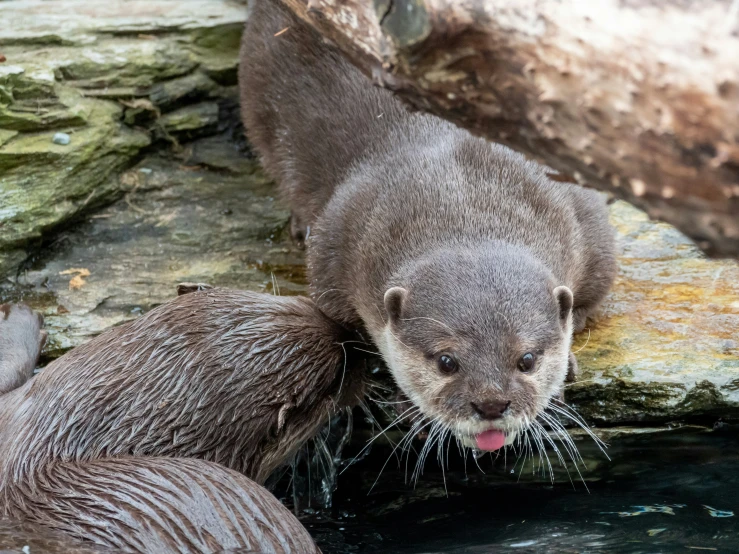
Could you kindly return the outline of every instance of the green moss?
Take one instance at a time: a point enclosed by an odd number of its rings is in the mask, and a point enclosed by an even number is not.
[[[714,384],[707,380],[704,380],[697,383],[687,394],[683,400],[676,408],[676,413],[681,413],[704,414],[714,412],[724,406],[725,400],[723,396]]]
[[[238,57],[243,26],[242,24],[230,24],[208,29],[195,30],[192,35],[194,44],[192,48],[201,63],[201,69],[211,78],[222,85],[227,86],[236,84],[238,71]]]
[[[13,138],[18,135],[18,132],[9,130],[0,129],[0,146],[1,146],[6,143]]]
[[[592,421],[611,424],[626,422],[653,421],[672,417],[673,413],[672,409],[685,395],[685,386],[679,383],[637,382],[619,379],[614,379],[609,382],[597,383],[582,381],[567,388],[566,399],[581,415]]]
[[[217,88],[216,83],[205,74],[199,71],[189,75],[171,80],[156,85],[149,91],[149,98],[154,105],[164,110],[181,104],[186,101],[198,100],[207,96]]]
[[[243,31],[243,23],[221,25],[209,28],[203,28],[195,30],[191,33],[192,40],[194,45],[204,50],[219,52],[238,52]]]
[[[5,251],[0,250],[0,275],[4,276],[7,275],[11,275],[26,258],[27,254],[23,249],[14,249]]]
[[[92,104],[74,90],[59,86],[53,97],[44,100],[34,99],[15,101],[9,105],[4,107],[0,104],[0,128],[17,131],[38,131],[66,127],[80,127],[86,124],[91,111]]]
[[[199,63],[194,54],[173,38],[156,40],[129,40],[107,41],[92,48],[80,48],[70,53],[70,57],[57,67],[56,76],[58,80],[71,82],[76,87],[97,89],[113,87],[130,87],[144,89],[162,81],[187,74],[197,67]]]
[[[98,204],[109,202],[122,192],[115,175],[151,142],[147,134],[130,129],[135,126],[150,126],[160,112],[132,104],[124,114],[116,99],[151,98],[165,111],[186,106],[168,115],[162,126],[182,140],[214,128],[218,121],[218,106],[215,102],[188,106],[195,101],[207,98],[221,89],[208,75],[220,82],[235,83],[241,27],[239,12],[206,4],[181,13],[174,24],[169,12],[147,7],[131,19],[130,8],[121,8],[120,21],[69,13],[58,19],[58,29],[31,19],[16,17],[20,28],[3,30],[2,49],[9,62],[0,65],[0,277],[12,272],[26,256],[26,249],[45,234]],[[57,130],[70,134],[71,143],[65,146],[53,144],[52,137]]]
[[[215,126],[218,122],[218,117],[219,111],[218,104],[214,102],[206,102],[182,108],[164,115],[158,122],[164,130],[169,133],[178,133],[195,131]]]
[[[116,182],[108,179],[151,141],[147,135],[122,126],[119,121],[121,113],[120,107],[105,101],[87,100],[90,104],[90,124],[75,131],[69,128],[72,140],[66,147],[52,143],[54,132],[23,133],[10,140],[0,148],[0,198],[5,209],[0,212],[0,224],[4,232],[0,236],[0,251],[18,247],[40,237],[43,232],[69,219],[87,207],[111,197],[119,191]]]

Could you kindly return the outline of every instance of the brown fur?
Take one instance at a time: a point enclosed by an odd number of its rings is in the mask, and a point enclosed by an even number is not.
[[[0,398],[0,496],[5,515],[33,521],[106,546],[142,551],[208,552],[226,548],[249,547],[261,552],[307,552],[316,550],[307,532],[267,491],[257,485],[296,451],[337,408],[354,404],[361,395],[361,378],[347,367],[339,328],[304,298],[283,298],[244,292],[216,289],[186,294],[130,323],[111,330],[50,364],[39,376]],[[24,325],[29,338],[39,331],[28,317]]]
[[[25,382],[31,377],[40,353],[46,340],[46,332],[42,331],[43,323],[43,318],[38,314],[33,313],[27,306],[4,304],[0,306],[0,395],[16,388]]]
[[[465,434],[487,430],[492,424],[480,420],[473,404],[510,402],[508,430],[538,415],[561,391],[566,374],[574,372],[574,357],[568,353],[572,332],[581,330],[608,291],[615,274],[614,239],[602,197],[572,184],[552,182],[545,168],[502,146],[491,144],[432,115],[408,112],[390,92],[376,88],[311,29],[276,2],[257,0],[248,22],[242,45],[241,80],[243,116],[249,137],[292,207],[294,229],[299,240],[309,234],[306,244],[312,295],[326,314],[345,325],[366,329],[382,353],[400,387],[427,416]],[[455,356],[460,369],[455,375],[445,375],[436,368],[443,353]],[[517,371],[518,362],[526,352],[536,353],[539,364],[530,374]]]

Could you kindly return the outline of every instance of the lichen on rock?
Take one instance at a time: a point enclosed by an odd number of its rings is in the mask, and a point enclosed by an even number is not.
[[[611,207],[611,219],[618,232],[619,256],[619,275],[597,321],[578,337],[574,346],[581,368],[579,381],[568,388],[568,398],[582,414],[595,421],[611,424],[629,422],[656,421],[705,416],[739,417],[739,392],[735,385],[739,376],[739,265],[733,260],[708,260],[691,241],[671,226],[649,220],[646,214],[619,200]]]

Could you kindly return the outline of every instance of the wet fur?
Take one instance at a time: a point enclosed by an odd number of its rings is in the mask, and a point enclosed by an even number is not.
[[[390,92],[376,88],[328,44],[276,2],[256,1],[242,42],[241,81],[243,118],[250,138],[290,204],[298,240],[309,234],[306,244],[312,296],[327,315],[348,326],[366,329],[384,356],[399,385],[425,415],[473,433],[491,426],[476,419],[469,403],[494,398],[511,400],[511,414],[533,418],[561,393],[566,375],[574,373],[576,362],[569,350],[572,331],[579,332],[607,293],[615,275],[614,237],[603,198],[590,190],[548,179],[547,169],[502,146],[491,144],[432,115],[408,112]],[[463,360],[458,375],[444,376],[436,369],[435,354],[452,350]],[[517,370],[517,360],[528,350],[540,352],[538,370],[527,376]],[[384,295],[394,286],[408,292],[399,304],[400,317],[390,318]],[[571,290],[575,300],[570,313],[561,314],[554,288],[564,285]]]
[[[0,397],[0,496],[5,515],[39,523],[103,545],[132,550],[206,552],[227,548],[249,547],[261,552],[307,552],[316,550],[309,535],[280,503],[258,484],[308,440],[337,408],[354,404],[361,397],[361,379],[349,369],[340,340],[343,332],[306,298],[282,298],[246,292],[215,289],[183,295],[134,321],[111,330],[57,360],[23,386]],[[34,314],[21,321],[29,345],[39,340],[38,319]],[[16,359],[24,358],[21,350],[15,349]]]

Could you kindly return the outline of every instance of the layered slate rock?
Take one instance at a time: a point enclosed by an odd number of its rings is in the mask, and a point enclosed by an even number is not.
[[[172,0],[93,2],[82,0],[9,0],[2,2],[2,20],[13,24],[0,27],[0,101],[0,276],[12,275],[58,228],[126,193],[114,176],[131,164],[145,147],[160,139],[178,146],[181,141],[215,132],[223,101],[234,98],[240,33],[246,16],[244,3],[226,0]],[[57,132],[65,135],[64,140],[53,140]]]
[[[152,155],[119,176],[108,187],[120,186],[128,192],[119,201],[89,216],[72,228],[57,235],[52,246],[18,277],[14,286],[6,288],[6,296],[20,297],[43,313],[51,334],[45,356],[55,357],[112,326],[131,319],[176,296],[176,285],[181,282],[205,282],[213,285],[284,294],[305,294],[303,255],[292,245],[287,232],[288,213],[274,198],[274,187],[252,160],[242,156],[228,139],[215,137],[191,143],[181,159]],[[213,166],[204,162],[206,154],[214,159]]]

